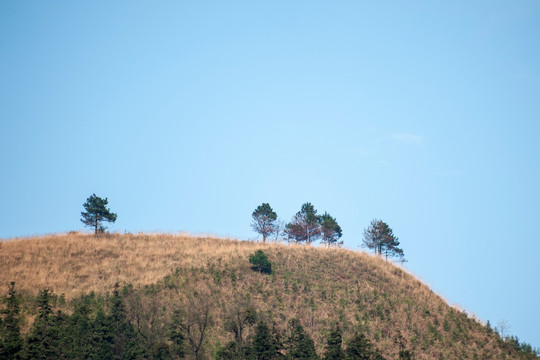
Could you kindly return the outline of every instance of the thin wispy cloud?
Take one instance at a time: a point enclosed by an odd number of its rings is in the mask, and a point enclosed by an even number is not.
[[[395,133],[392,135],[392,139],[399,142],[407,144],[423,144],[425,140],[423,136],[410,133]]]

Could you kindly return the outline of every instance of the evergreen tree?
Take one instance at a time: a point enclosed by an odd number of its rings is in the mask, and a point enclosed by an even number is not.
[[[340,360],[345,359],[345,355],[342,346],[342,337],[341,330],[337,324],[328,334],[326,341],[327,343],[325,347],[325,351],[323,359],[326,360]]]
[[[146,350],[141,344],[135,331],[132,325],[127,319],[124,301],[119,291],[119,285],[116,283],[111,300],[111,316],[110,314],[112,332],[114,336],[112,348],[114,357],[116,359],[138,359],[143,358],[147,355]]]
[[[91,323],[89,317],[91,311],[87,302],[82,301],[74,305],[75,307],[73,314],[66,320],[66,326],[61,329],[61,335],[65,356],[68,358],[76,358],[78,357],[87,359],[91,358],[93,348]]]
[[[4,316],[4,320],[0,324],[1,334],[0,339],[1,343],[0,350],[0,359],[19,359],[23,345],[23,340],[21,336],[20,325],[20,299],[15,290],[15,283],[11,281],[9,288],[7,300],[7,308],[2,312]]]
[[[90,358],[93,359],[113,359],[114,355],[113,351],[114,335],[112,329],[111,319],[104,313],[102,309],[98,309],[95,319],[91,324],[91,336],[92,350]]]
[[[257,207],[252,214],[253,221],[251,225],[254,231],[255,231],[263,236],[263,243],[265,243],[267,237],[276,231],[276,225],[277,215],[268,203],[263,203]]]
[[[86,201],[83,205],[86,211],[81,213],[81,222],[87,226],[94,228],[95,234],[103,232],[106,228],[101,224],[105,221],[110,222],[115,222],[117,218],[117,214],[111,212],[109,208],[107,208],[108,200],[107,198],[103,199],[99,197],[94,194],[92,194]]]
[[[36,300],[38,308],[38,313],[34,321],[34,323],[26,340],[25,357],[31,359],[53,359],[61,357],[59,320],[53,314],[51,302],[53,297],[46,288],[38,294]]]
[[[331,245],[340,245],[344,242],[338,240],[342,237],[342,231],[335,218],[334,218],[329,214],[325,212],[324,214],[320,216],[319,221],[321,228],[321,233],[323,242],[327,247]]]
[[[357,333],[347,342],[347,346],[345,352],[347,360],[372,360],[375,354],[372,348],[370,341],[362,334]]]
[[[306,333],[300,322],[294,318],[289,321],[289,333],[288,337],[286,341],[286,359],[307,359],[314,360],[319,359],[315,349],[314,343],[310,336]]]
[[[254,336],[253,335],[252,345],[249,352],[251,356],[250,358],[258,360],[268,360],[277,359],[281,358],[280,348],[281,348],[279,340],[271,331],[264,321],[261,320],[257,325]]]
[[[182,314],[180,310],[174,310],[172,318],[172,322],[169,329],[169,339],[172,343],[171,349],[173,354],[178,358],[184,358],[186,351],[185,344],[186,338],[183,330],[182,323]]]
[[[304,203],[302,206],[300,211],[295,215],[290,223],[286,225],[286,229],[285,231],[289,240],[293,240],[298,243],[305,242],[309,245],[321,236],[321,230],[319,222],[319,216],[317,215],[317,211],[311,203]]]
[[[252,269],[261,273],[271,274],[272,270],[272,265],[267,256],[263,251],[259,249],[254,254],[250,255],[249,260],[250,264],[252,264]]]
[[[371,221],[369,228],[364,229],[363,240],[363,246],[373,250],[377,256],[381,256],[384,254],[386,258],[391,257],[397,257],[401,262],[405,262],[403,250],[399,246],[400,244],[398,238],[393,234],[393,230],[384,222],[380,220],[375,219]]]
[[[98,309],[93,320],[91,319],[93,311],[90,300],[91,296],[85,296],[75,301],[73,314],[66,319],[61,327],[62,351],[65,357],[69,359],[114,359],[113,355],[112,346],[114,337],[110,320],[105,314],[102,309]]]

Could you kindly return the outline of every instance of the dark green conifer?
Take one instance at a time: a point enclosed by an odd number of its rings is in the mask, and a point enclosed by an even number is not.
[[[109,208],[107,208],[108,200],[107,198],[103,199],[99,197],[94,194],[92,194],[86,201],[83,206],[86,211],[81,213],[81,222],[86,225],[94,229],[96,235],[103,232],[106,228],[102,225],[104,221],[109,222],[115,222],[117,218],[117,214],[111,212]]]
[[[79,356],[83,358],[89,358],[92,351],[91,332],[92,331],[89,316],[91,312],[88,304],[82,301],[76,304],[73,314],[67,319],[67,325],[62,330],[62,337],[67,358],[75,358]]]
[[[252,264],[252,269],[261,273],[271,274],[272,270],[272,265],[267,256],[262,250],[257,250],[254,254],[250,255],[249,260],[250,264]]]
[[[286,351],[287,349],[286,358],[289,359],[319,359],[319,358],[316,352],[313,340],[311,338],[305,331],[298,319],[293,318],[289,322],[289,333],[288,337],[286,341]]]
[[[347,346],[345,352],[347,360],[371,360],[374,353],[370,341],[366,338],[364,334],[357,333],[347,342]]]
[[[342,346],[342,337],[341,330],[337,324],[328,334],[326,341],[327,343],[325,347],[324,360],[340,360],[345,359],[345,355]]]
[[[268,203],[263,203],[257,207],[252,214],[253,220],[251,225],[254,231],[255,231],[263,236],[263,243],[265,243],[267,237],[276,231],[276,225],[277,215]]]
[[[91,325],[91,338],[93,359],[113,359],[113,351],[114,335],[112,329],[111,319],[104,313],[102,309],[98,309],[96,316]]]
[[[180,310],[175,310],[172,317],[172,322],[169,329],[169,339],[172,343],[171,347],[172,352],[176,357],[180,358],[184,358],[186,353],[185,344],[186,340],[182,325],[183,318]]]
[[[271,331],[264,321],[261,320],[257,325],[253,339],[250,353],[253,359],[260,360],[267,360],[278,359],[281,357],[280,348],[281,348],[279,339],[276,334]]]
[[[119,359],[139,359],[147,356],[147,351],[141,344],[135,331],[132,325],[127,318],[124,302],[119,290],[119,285],[116,283],[111,300],[111,316],[110,314],[112,333],[114,334],[113,349],[114,358]]]
[[[19,359],[23,345],[23,341],[20,330],[20,299],[15,290],[15,283],[11,281],[7,299],[7,308],[3,311],[4,319],[2,323],[0,323],[1,334],[0,339],[1,344],[0,347],[0,359]]]
[[[38,308],[38,313],[26,341],[25,357],[31,359],[53,359],[61,357],[59,319],[53,314],[51,302],[53,297],[46,288],[38,294],[36,300]]]

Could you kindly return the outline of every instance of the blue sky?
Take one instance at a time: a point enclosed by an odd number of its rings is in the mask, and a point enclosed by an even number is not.
[[[346,248],[359,249],[363,230],[374,217],[386,221],[399,237],[409,262],[406,266],[448,300],[494,325],[504,318],[511,326],[510,333],[540,347],[538,299],[540,236],[536,228],[540,217],[540,141],[540,1],[371,2],[287,1],[259,2],[25,1],[0,4],[0,237],[6,238],[84,229],[79,217],[83,202],[93,193],[108,198],[111,209],[119,214],[112,231],[202,232],[247,239],[256,238],[249,225],[252,211],[262,202],[269,202],[283,220],[288,221],[304,202],[312,202],[320,212],[328,211],[342,226]]]

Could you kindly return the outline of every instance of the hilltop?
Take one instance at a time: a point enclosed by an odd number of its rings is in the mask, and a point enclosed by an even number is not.
[[[424,284],[400,267],[366,253],[334,248],[329,249],[295,245],[274,244],[182,235],[114,235],[97,237],[75,233],[2,242],[0,250],[0,294],[7,294],[9,281],[13,281],[25,300],[26,332],[31,325],[33,314],[31,299],[42,289],[48,288],[56,294],[54,305],[66,313],[72,313],[82,298],[96,308],[108,309],[115,282],[123,286],[122,294],[128,316],[145,346],[154,347],[167,341],[166,334],[179,311],[183,312],[185,321],[189,320],[191,312],[206,311],[210,318],[199,358],[211,358],[230,341],[238,338],[238,327],[231,326],[231,321],[240,314],[250,313],[274,327],[278,332],[285,333],[292,318],[297,319],[312,339],[319,354],[323,354],[328,332],[338,323],[343,332],[343,339],[347,339],[360,332],[368,338],[386,359],[397,359],[400,350],[407,349],[413,353],[415,359],[534,359],[532,353],[522,352],[519,343],[504,341],[492,329],[466,313],[450,306]],[[262,248],[272,263],[272,273],[268,275],[253,271],[248,261],[249,255]],[[255,325],[245,322],[239,339],[247,339],[254,333]]]

